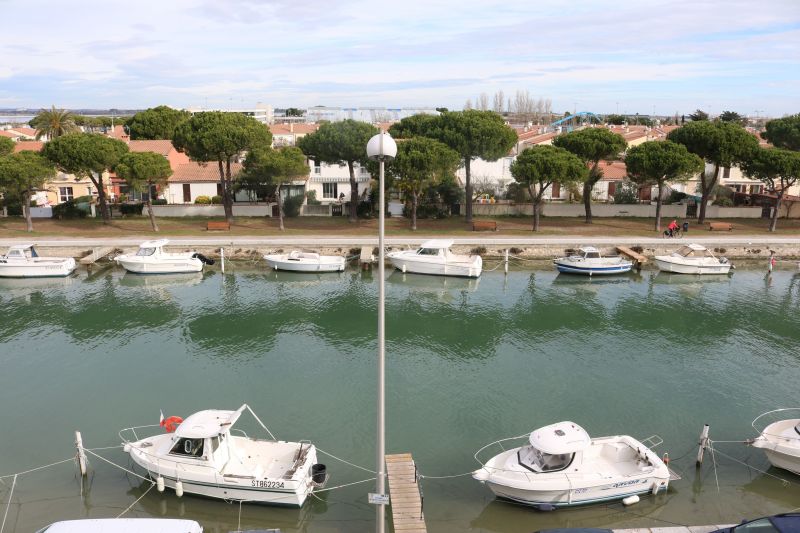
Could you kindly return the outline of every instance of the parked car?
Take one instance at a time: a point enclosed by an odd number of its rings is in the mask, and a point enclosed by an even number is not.
[[[711,533],[800,533],[800,513],[784,513],[748,521],[744,521],[738,525],[717,530]]]

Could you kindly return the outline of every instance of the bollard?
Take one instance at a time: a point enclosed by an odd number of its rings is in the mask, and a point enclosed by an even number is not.
[[[83,447],[81,434],[79,431],[75,431],[75,444],[77,452],[77,456],[78,464],[81,476],[85,477],[87,474],[87,460],[85,452]]]
[[[709,426],[708,424],[705,424],[701,432],[700,436],[698,453],[696,463],[698,467],[702,464],[704,457],[704,452],[708,444]]]
[[[508,275],[509,259],[509,250],[507,249],[505,250],[504,259],[504,273]]]
[[[221,248],[220,251],[221,269],[221,271],[224,275],[225,269],[224,249],[224,248]]]

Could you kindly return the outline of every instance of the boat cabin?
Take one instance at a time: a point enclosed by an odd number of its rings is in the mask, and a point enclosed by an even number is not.
[[[415,255],[426,256],[444,256],[455,241],[451,240],[439,239],[434,239],[423,242],[417,250]]]
[[[21,260],[34,259],[39,257],[37,250],[33,244],[25,244],[21,245],[15,245],[10,247],[4,258],[11,260]]]
[[[565,421],[540,428],[531,433],[529,439],[529,444],[520,448],[517,454],[519,465],[528,470],[535,473],[548,473],[561,471],[569,467],[573,462],[577,454],[587,449],[591,444],[591,439],[586,431],[581,427],[573,422]]]
[[[158,255],[163,252],[163,247],[169,243],[169,239],[159,239],[161,240],[147,241],[139,245],[139,249],[136,254],[136,256],[145,257],[149,256]]]
[[[704,246],[696,244],[689,244],[683,246],[672,254],[688,258],[694,258],[715,257],[712,252],[705,248]]]
[[[194,459],[221,466],[227,462],[231,454],[231,447],[229,443],[231,426],[237,421],[245,406],[236,411],[216,410],[206,410],[195,413],[186,418],[178,427],[172,437],[168,454],[177,459]]]
[[[601,255],[598,249],[594,247],[588,246],[590,247],[583,247],[579,248],[579,252],[578,256],[584,259],[600,259]]]

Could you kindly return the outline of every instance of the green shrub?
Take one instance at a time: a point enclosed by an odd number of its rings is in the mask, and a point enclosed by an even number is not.
[[[685,199],[688,195],[685,193],[673,190],[672,189],[666,203],[673,204],[678,203]]]
[[[94,201],[94,197],[90,195],[85,195],[73,199],[72,201],[76,204],[85,203],[91,203]]]
[[[215,195],[211,197],[210,202],[211,204],[216,205],[220,205],[224,202],[222,196],[218,195]]]
[[[715,200],[714,205],[722,207],[733,207],[734,203],[732,199],[727,197],[722,197]]]
[[[152,205],[167,205],[167,199],[163,198],[156,198],[151,201]]]
[[[300,212],[300,208],[304,200],[304,195],[296,195],[285,199],[283,206],[284,211],[284,215],[288,217],[297,217]]]
[[[194,204],[205,205],[210,205],[211,203],[211,198],[208,196],[203,195],[196,197]]]
[[[617,188],[614,195],[614,203],[619,204],[635,204],[639,203],[638,192],[638,186],[631,182],[621,182]]]
[[[88,215],[87,211],[79,209],[74,201],[70,200],[57,205],[53,206],[52,213],[53,213],[52,217],[56,219],[61,219],[84,218]],[[9,214],[11,214],[11,210],[9,208]]]
[[[144,203],[130,203],[128,204],[120,204],[120,211],[122,215],[141,215],[143,211]]]
[[[373,214],[373,204],[368,201],[360,201],[357,206],[357,218],[372,218]]]
[[[306,197],[308,205],[321,205],[321,201],[317,200],[316,195],[316,191],[312,190],[311,190],[306,193]]]

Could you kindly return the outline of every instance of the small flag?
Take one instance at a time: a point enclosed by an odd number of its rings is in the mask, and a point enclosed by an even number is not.
[[[163,426],[164,421],[165,417],[164,418],[163,410],[160,410],[160,418],[159,425]]]

